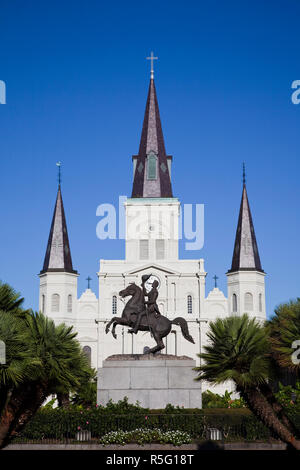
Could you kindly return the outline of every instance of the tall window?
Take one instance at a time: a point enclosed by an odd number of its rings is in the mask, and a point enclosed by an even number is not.
[[[259,297],[259,312],[262,312],[262,295],[260,292]]]
[[[157,158],[155,154],[149,154],[147,158],[147,179],[150,180],[156,180],[157,178]]]
[[[68,295],[68,299],[67,308],[68,313],[71,313],[72,311],[72,295]]]
[[[246,312],[253,311],[253,295],[249,292],[245,294],[245,310]]]
[[[45,313],[45,296],[43,293],[42,298],[42,302],[41,309],[42,313]]]
[[[83,349],[83,351],[86,356],[88,360],[89,366],[91,366],[91,347],[89,346],[84,346]]]
[[[156,259],[164,259],[165,257],[165,240],[161,239],[157,239],[156,242]]]
[[[149,257],[149,240],[148,240],[142,239],[144,240],[140,240],[140,259],[143,260],[147,260]]]
[[[51,310],[53,312],[59,312],[60,304],[60,298],[59,294],[54,294],[52,295]]]
[[[113,295],[112,300],[112,314],[115,315],[117,314],[117,296],[115,295]]]
[[[233,294],[232,299],[232,310],[233,312],[237,312],[237,295],[235,294]]]
[[[192,314],[193,312],[193,304],[192,297],[193,296],[189,295],[187,297],[187,310],[188,314]]]

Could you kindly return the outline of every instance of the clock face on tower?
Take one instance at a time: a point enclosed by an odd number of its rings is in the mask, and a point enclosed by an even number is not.
[[[152,283],[156,280],[158,283],[158,287],[157,287],[159,290],[160,286],[160,279],[155,275],[151,275],[149,279],[146,281],[145,286],[147,292],[149,292],[152,288]]]

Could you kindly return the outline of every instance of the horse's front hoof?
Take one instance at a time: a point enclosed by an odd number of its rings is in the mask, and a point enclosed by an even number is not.
[[[109,331],[109,327],[106,327],[105,331],[106,333],[106,335]]]
[[[114,333],[112,333],[114,338],[117,339],[117,335]]]

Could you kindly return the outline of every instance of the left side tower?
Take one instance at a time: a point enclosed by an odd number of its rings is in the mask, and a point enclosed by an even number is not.
[[[58,189],[50,231],[43,267],[39,274],[40,280],[39,305],[39,310],[43,313],[52,318],[57,323],[65,322],[67,324],[73,324],[76,316],[77,298],[77,283],[78,273],[73,268],[69,240],[61,190],[61,185],[59,181]]]

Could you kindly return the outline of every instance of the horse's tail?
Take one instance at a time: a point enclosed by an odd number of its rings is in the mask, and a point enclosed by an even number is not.
[[[180,326],[183,337],[190,342],[194,344],[195,344],[194,340],[190,334],[189,335],[188,325],[185,319],[181,317],[178,317],[171,321],[171,324],[178,325]]]

